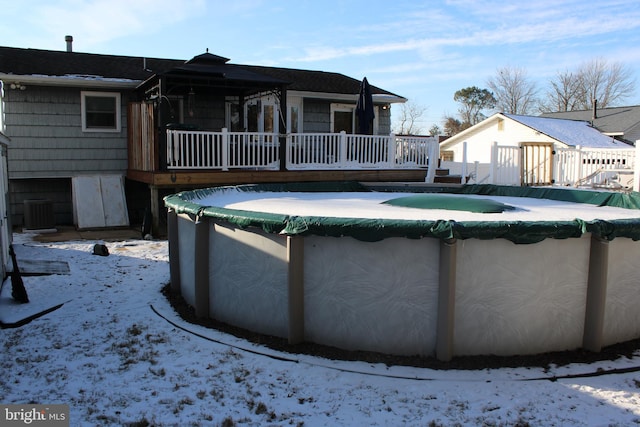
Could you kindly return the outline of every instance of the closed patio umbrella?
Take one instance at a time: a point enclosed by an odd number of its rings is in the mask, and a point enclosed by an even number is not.
[[[358,118],[358,130],[360,134],[368,134],[372,122],[375,117],[371,89],[366,77],[364,77],[360,87],[359,98],[356,107],[356,114]]]

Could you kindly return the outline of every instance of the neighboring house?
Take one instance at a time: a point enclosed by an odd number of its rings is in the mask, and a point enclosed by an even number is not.
[[[510,151],[512,166],[519,168],[519,176],[509,184],[541,185],[555,183],[558,179],[553,170],[553,157],[564,149],[628,149],[632,146],[602,133],[584,121],[497,113],[481,122],[449,138],[440,144],[440,158],[447,162],[462,162],[466,152],[466,163],[477,163],[495,167],[496,146]],[[530,181],[535,174],[535,182]]]
[[[624,140],[634,144],[638,140],[640,140],[640,106],[628,106],[624,107],[611,107],[599,109],[548,113],[542,114],[541,117],[557,118],[564,119],[577,120],[589,122],[592,126],[604,134],[609,136],[613,136],[620,140]]]
[[[73,180],[88,175],[125,177],[126,201],[132,223],[140,223],[149,207],[157,215],[162,195],[193,187],[264,181],[273,182],[296,180],[296,176],[284,172],[258,176],[255,172],[228,172],[224,175],[218,170],[167,170],[173,152],[168,147],[166,128],[199,131],[261,132],[278,136],[300,133],[354,132],[358,125],[355,110],[361,81],[336,73],[283,68],[230,64],[228,59],[206,53],[187,61],[179,60],[80,53],[73,52],[69,36],[66,51],[55,51],[0,47],[0,81],[4,82],[6,135],[11,138],[8,175],[11,185],[11,212],[14,225],[22,225],[24,200],[48,199],[52,201],[56,224],[76,224],[76,204],[81,203],[74,194]],[[390,104],[407,100],[373,85],[371,89],[375,113],[369,134],[390,135]],[[305,180],[365,179],[361,176],[345,173],[307,176]],[[396,176],[376,175],[374,179],[415,179],[398,171]],[[236,146],[248,143],[246,138]]]
[[[9,201],[7,149],[10,143],[9,139],[5,134],[4,94],[4,86],[0,80],[0,273],[3,280],[6,275],[6,270],[9,260],[9,246],[12,242],[11,225],[9,211]]]

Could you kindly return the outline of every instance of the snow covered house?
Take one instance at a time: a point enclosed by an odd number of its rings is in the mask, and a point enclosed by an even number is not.
[[[586,182],[593,184],[609,178],[612,170],[632,176],[635,157],[635,150],[631,145],[599,131],[586,121],[497,113],[481,122],[445,140],[440,146],[441,164],[468,177],[461,168],[474,174],[473,181],[480,183],[491,183],[511,185],[578,185]]]
[[[598,109],[561,112],[547,113],[542,114],[541,117],[555,118],[586,121],[605,135],[613,136],[617,139],[627,141],[634,144],[636,140],[640,140],[640,106],[623,106],[621,107],[610,107]]]
[[[156,226],[163,211],[160,207],[162,196],[181,190],[221,185],[263,182],[362,180],[421,181],[425,179],[425,167],[415,162],[396,162],[392,157],[395,141],[391,140],[390,105],[406,99],[372,85],[370,91],[374,115],[363,134],[356,108],[363,81],[331,72],[232,64],[227,59],[206,52],[187,61],[181,60],[77,53],[72,50],[72,38],[67,36],[67,50],[57,51],[0,47],[0,79],[5,87],[6,135],[11,138],[8,173],[11,184],[11,214],[14,225],[24,225],[26,201],[43,199],[51,201],[54,224],[74,224],[80,229],[138,223],[151,212]]]

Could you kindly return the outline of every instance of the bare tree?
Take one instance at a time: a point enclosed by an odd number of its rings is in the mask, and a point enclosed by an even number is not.
[[[400,114],[395,129],[395,133],[405,135],[414,135],[422,133],[422,128],[417,124],[425,112],[427,108],[412,102],[408,102],[401,105],[400,110]]]
[[[515,114],[529,114],[533,109],[536,102],[536,86],[527,76],[526,70],[522,68],[504,67],[497,70],[496,75],[488,80],[487,84],[490,90],[492,91],[496,101],[495,107],[500,111],[504,113]]]
[[[582,76],[578,73],[571,72],[567,70],[557,74],[549,83],[550,87],[547,91],[546,95],[540,103],[540,110],[543,112],[560,112],[576,110],[580,108],[580,100],[584,98],[584,93],[585,87]]]
[[[593,108],[596,99],[599,107],[604,108],[615,104],[633,95],[635,88],[635,81],[632,77],[632,71],[619,62],[608,63],[605,59],[596,59],[589,62],[582,64],[579,69],[579,73],[582,77],[584,86],[584,91],[581,108],[585,109],[589,109]]]
[[[540,105],[540,110],[544,112],[583,110],[592,109],[597,99],[598,107],[604,108],[615,105],[632,95],[635,90],[635,79],[633,79],[631,70],[618,62],[610,63],[602,59],[596,59],[583,64],[575,71],[566,71],[559,73],[549,83],[549,88]]]

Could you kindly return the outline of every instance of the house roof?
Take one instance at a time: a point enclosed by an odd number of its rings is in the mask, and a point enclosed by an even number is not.
[[[287,85],[291,82],[276,78],[263,73],[258,73],[251,70],[244,66],[239,65],[227,64],[229,59],[214,55],[207,52],[197,56],[162,73],[157,73],[169,76],[199,76],[208,80],[213,80],[223,82],[229,82],[233,81],[258,84]]]
[[[554,118],[497,113],[490,117],[458,134],[451,137],[443,142],[440,147],[444,148],[453,145],[478,132],[485,128],[492,123],[500,119],[509,119],[517,122],[568,146],[577,146],[593,148],[630,148],[629,144],[617,140],[610,136],[605,135],[593,127],[587,121],[580,121]]]
[[[140,82],[144,81],[156,74],[174,73],[182,71],[207,72],[240,78],[259,79],[266,81],[288,83],[287,89],[304,92],[331,93],[349,95],[358,95],[361,81],[338,73],[296,69],[236,64],[227,64],[228,59],[207,53],[199,55],[188,61],[182,60],[94,54],[86,53],[5,47],[0,47],[0,75],[62,77],[98,77],[108,79],[123,79]],[[404,101],[404,98],[372,85],[372,93],[393,102]]]
[[[562,112],[544,113],[540,117],[560,118],[565,119],[586,121],[591,123],[592,125],[603,133],[609,134],[624,135],[640,124],[640,106],[628,106],[624,107],[609,107],[596,110],[596,119],[593,118],[593,110],[585,110]]]

